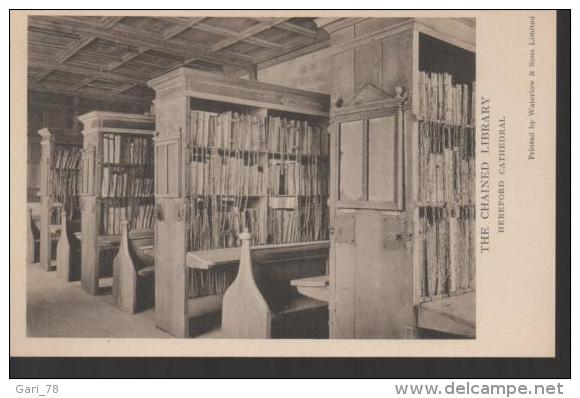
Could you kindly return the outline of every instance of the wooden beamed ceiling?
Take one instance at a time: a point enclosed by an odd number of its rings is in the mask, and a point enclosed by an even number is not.
[[[329,43],[328,34],[315,26],[314,18],[181,17],[111,16],[30,16],[28,20],[28,82],[30,90],[93,98],[138,101],[150,101],[154,93],[144,84],[150,79],[182,66],[219,73],[254,76],[259,67],[272,65],[292,58],[292,54],[301,55],[327,47]]]

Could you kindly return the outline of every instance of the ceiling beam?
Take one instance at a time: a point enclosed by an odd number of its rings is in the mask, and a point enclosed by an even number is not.
[[[126,84],[111,93],[112,95],[117,96],[126,91],[136,86],[135,84]]]
[[[67,60],[71,58],[84,48],[93,42],[96,38],[94,36],[90,36],[81,39],[81,40],[58,55],[56,59],[56,63],[63,63],[67,61]]]
[[[109,29],[113,27],[123,20],[125,16],[110,16],[108,17],[104,17],[101,22],[100,26],[104,29]]]
[[[116,95],[100,93],[93,91],[88,91],[86,92],[59,87],[52,85],[44,84],[28,83],[28,90],[40,92],[61,94],[63,95],[83,97],[91,99],[110,101],[118,101],[137,102],[147,104],[149,104],[152,98],[149,98],[145,96],[133,96],[120,94]]]
[[[54,65],[62,64],[72,57],[95,40],[95,36],[93,36],[83,38],[68,48],[64,49],[55,59]],[[55,68],[54,66],[48,66],[36,77],[35,81],[38,83],[49,75]]]
[[[257,45],[262,47],[278,49],[284,46],[277,43],[253,37],[255,35],[271,28],[274,24],[263,22],[253,26],[252,26],[241,32],[236,32],[231,30],[213,26],[205,23],[196,25],[195,29],[228,37],[228,39],[225,39],[211,47],[211,52],[215,52],[232,45],[238,42],[242,41]]]
[[[122,56],[120,61],[115,62],[111,63],[106,67],[106,71],[109,72],[125,64],[131,60],[139,56],[149,50],[146,48],[140,48],[134,53],[129,53]],[[75,85],[73,89],[78,89],[92,82],[98,78],[96,77],[88,77]]]
[[[147,78],[140,78],[125,74],[118,74],[120,73],[105,70],[93,69],[71,65],[59,64],[57,65],[43,61],[29,59],[28,64],[29,66],[43,68],[47,69],[52,67],[55,70],[89,77],[93,77],[96,79],[103,79],[129,83],[144,83]],[[38,84],[38,78],[34,81]]]
[[[207,18],[208,17],[196,17],[198,18],[193,18],[186,23],[179,19],[175,19],[172,21],[178,21],[179,24],[165,32],[163,36],[164,40],[168,40],[173,38],[193,27]]]
[[[317,38],[319,34],[317,30],[306,28],[302,26],[288,22],[284,22],[276,26],[281,29],[302,35],[311,38]]]
[[[29,26],[30,26],[60,33],[79,33],[87,35],[93,35],[101,39],[110,41],[130,47],[138,47],[145,46],[151,49],[174,56],[182,58],[190,58],[195,57],[201,60],[242,68],[247,68],[251,65],[251,61],[241,59],[224,54],[219,54],[211,53],[210,48],[193,43],[184,43],[166,42],[159,36],[123,25],[117,25],[110,30],[106,30],[98,26],[71,17],[65,16],[54,17],[50,16],[43,16],[41,17],[29,17]]]
[[[76,84],[72,87],[73,90],[77,90],[91,83],[96,80],[98,78],[91,76],[88,77],[82,80]]]
[[[313,38],[317,38],[320,33],[316,30],[307,28],[293,23],[288,21],[291,18],[274,18],[256,17],[252,18],[252,20],[259,22],[271,23],[273,26],[308,37]]]

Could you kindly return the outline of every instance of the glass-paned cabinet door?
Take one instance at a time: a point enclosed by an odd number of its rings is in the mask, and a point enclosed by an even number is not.
[[[340,177],[339,190],[340,200],[353,201],[358,201],[363,200],[363,142],[362,138],[363,122],[360,120],[356,121],[346,122],[340,124],[340,142],[339,173]]]
[[[372,208],[390,210],[402,210],[402,130],[399,126],[399,116],[396,112],[389,114],[375,114],[363,115],[357,120],[346,120],[338,123],[338,160],[339,164],[338,183],[338,207],[349,208]]]

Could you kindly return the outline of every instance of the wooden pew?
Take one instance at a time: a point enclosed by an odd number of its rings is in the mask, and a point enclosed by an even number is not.
[[[310,277],[295,279],[291,280],[291,285],[296,287],[299,293],[305,296],[317,299],[328,303],[330,298],[329,279],[328,275],[319,275]]]
[[[40,249],[40,231],[38,227],[34,221],[32,215],[33,210],[29,207],[27,210],[27,263],[34,263],[39,261]]]
[[[272,301],[274,295],[256,278],[253,263],[253,257],[263,264],[269,261],[284,262],[296,260],[305,257],[305,247],[316,245],[321,246],[326,242],[311,242],[304,244],[293,244],[279,245],[263,250],[256,248],[256,254],[250,252],[250,242],[251,236],[247,231],[239,235],[242,243],[239,265],[237,277],[224,294],[222,309],[222,332],[224,337],[231,338],[272,338],[279,334],[275,329],[282,331],[290,325],[300,333],[300,329],[309,330],[309,325],[299,325],[307,322],[322,323],[327,333],[316,337],[327,337],[328,327],[328,303],[323,301],[302,295],[291,296],[291,300],[281,305]],[[310,252],[319,257],[319,248]],[[326,253],[328,256],[328,249],[325,248]]]
[[[67,218],[66,212],[63,209],[61,213],[61,233],[57,245],[57,256],[56,260],[57,264],[57,270],[56,268],[57,277],[65,281],[75,281],[80,280],[81,242],[75,235],[75,231],[80,231],[80,223],[76,222],[70,222]]]
[[[113,295],[114,303],[121,309],[130,313],[134,313],[154,306],[155,298],[155,276],[154,259],[152,252],[154,237],[152,233],[131,237],[129,232],[128,221],[122,222],[122,232],[119,250],[113,261]]]

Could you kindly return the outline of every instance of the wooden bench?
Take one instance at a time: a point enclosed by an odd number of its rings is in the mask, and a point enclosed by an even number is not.
[[[40,251],[40,231],[36,223],[33,218],[32,214],[33,210],[30,208],[27,209],[27,263],[34,263],[39,261]]]
[[[222,309],[222,332],[224,337],[231,338],[257,338],[286,337],[284,334],[289,332],[289,328],[294,329],[291,337],[312,338],[323,338],[328,336],[328,303],[317,299],[298,294],[288,295],[283,295],[269,288],[263,277],[256,278],[253,260],[260,263],[302,261],[303,258],[323,260],[323,267],[328,254],[328,242],[314,242],[278,245],[272,245],[266,248],[257,247],[250,251],[250,242],[251,236],[247,231],[239,235],[242,243],[237,277],[224,294]],[[323,328],[322,332],[316,333],[313,324]],[[280,295],[285,296],[285,300],[279,300]]]
[[[121,225],[122,231],[119,249],[113,261],[113,300],[117,307],[130,313],[134,313],[154,306],[155,300],[155,272],[153,251],[154,236],[153,231],[140,231],[136,234],[129,234],[128,222],[124,221]],[[109,242],[113,245],[113,239]]]
[[[66,281],[75,281],[80,280],[81,242],[74,233],[80,231],[80,223],[78,220],[70,222],[67,218],[66,212],[63,209],[61,213],[61,231],[57,245],[56,268],[57,277]]]

